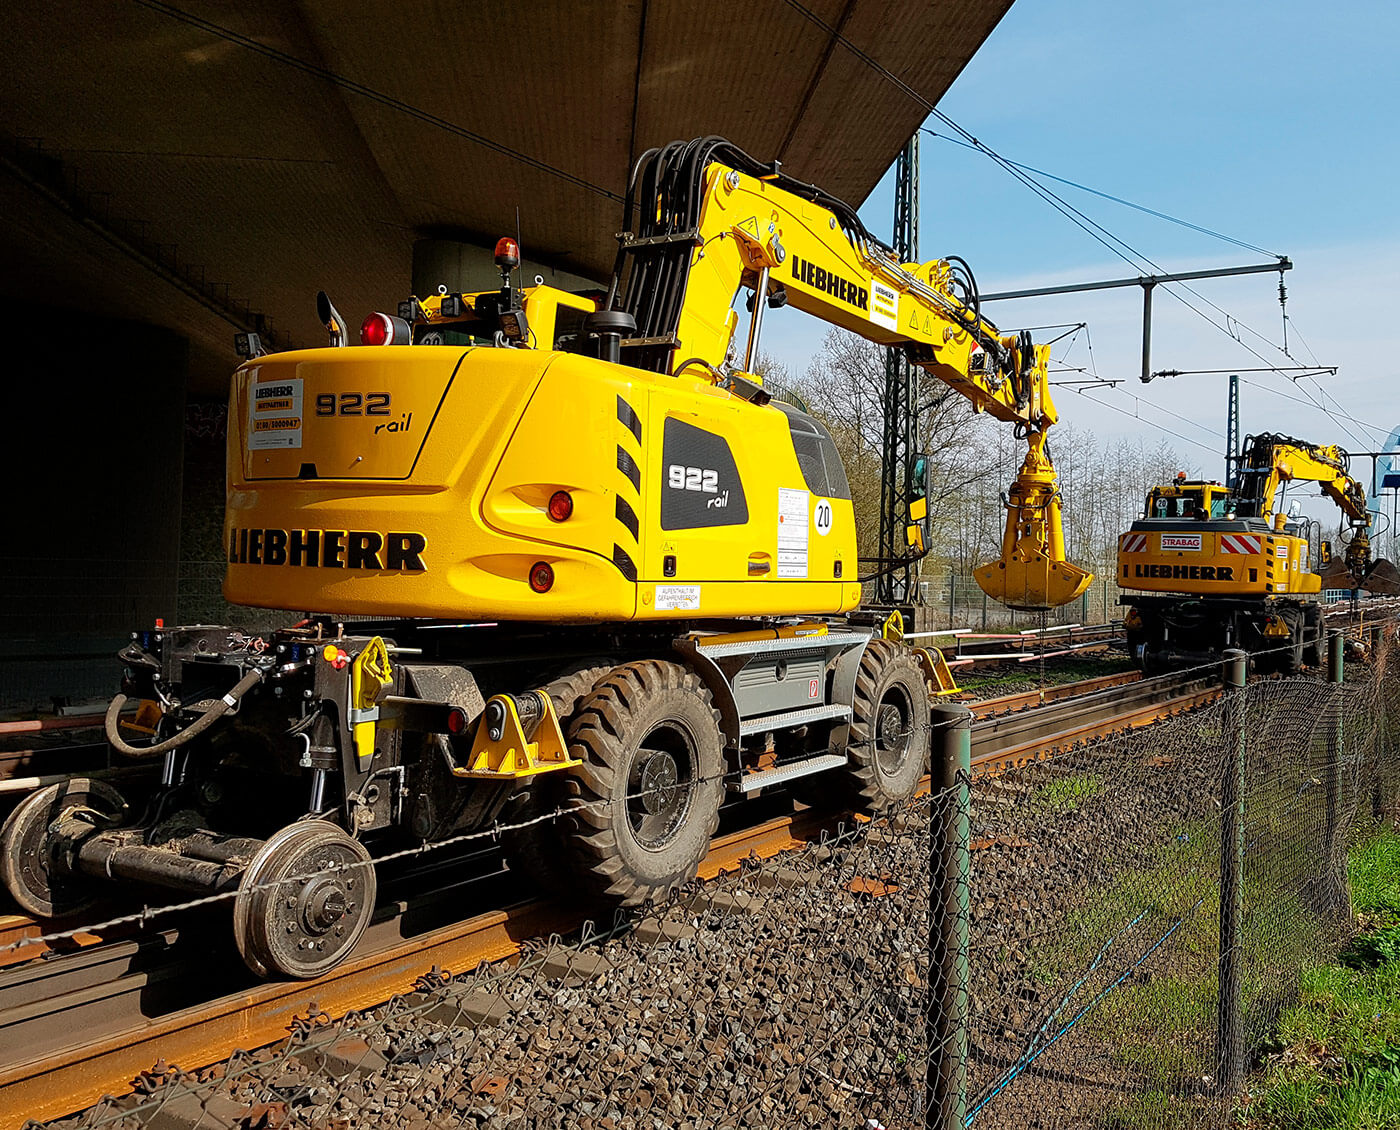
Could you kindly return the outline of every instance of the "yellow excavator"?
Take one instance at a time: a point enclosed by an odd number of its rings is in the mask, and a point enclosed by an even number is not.
[[[1245,438],[1234,489],[1212,482],[1179,478],[1149,491],[1142,516],[1119,538],[1118,585],[1124,590],[1125,624],[1131,654],[1144,671],[1158,671],[1216,661],[1227,647],[1251,652],[1257,669],[1290,674],[1321,661],[1323,589],[1366,589],[1386,596],[1400,592],[1400,573],[1390,561],[1371,559],[1370,520],[1364,486],[1349,474],[1347,453],[1335,445],[1316,445],[1287,436],[1268,433]],[[1320,542],[1320,574],[1310,565],[1310,520],[1275,509],[1281,488],[1288,482],[1315,482],[1343,513],[1347,546],[1335,556],[1329,541]]]
[[[975,279],[959,258],[904,265],[868,234],[851,207],[714,137],[649,151],[633,170],[615,271],[605,294],[512,285],[520,254],[514,239],[498,243],[499,290],[417,296],[363,321],[358,347],[331,300],[317,296],[329,346],[266,356],[250,339],[230,393],[225,596],[240,604],[306,611],[302,623],[261,636],[206,625],[139,630],[121,654],[126,679],[108,714],[108,738],[123,755],[160,762],[150,790],[83,778],[33,794],[0,831],[4,881],[17,904],[37,916],[73,915],[120,886],[233,894],[235,940],[248,965],[262,975],[313,978],[346,958],[374,909],[376,855],[505,823],[509,862],[541,884],[617,904],[636,903],[692,878],[717,825],[721,800],[787,785],[807,803],[874,810],[912,794],[926,765],[931,697],[953,687],[939,656],[892,639],[862,610],[851,489],[828,430],[753,373],[765,310],[790,305],[891,347],[1026,437],[1028,454],[1009,493],[1002,557],[977,571],[983,590],[1017,609],[1047,609],[1075,599],[1093,578],[1065,559],[1058,492],[1044,437],[1056,418],[1046,381],[1047,347],[1001,333],[981,315]],[[155,701],[162,717],[150,742],[127,742],[116,721],[128,698]],[[926,552],[926,498],[911,501],[907,563]],[[741,341],[737,298],[752,311]]]

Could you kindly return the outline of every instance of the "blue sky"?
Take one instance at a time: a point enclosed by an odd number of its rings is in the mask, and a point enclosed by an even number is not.
[[[1003,156],[1222,232],[1294,261],[1286,277],[1295,356],[1341,367],[1337,376],[1295,382],[1273,373],[1243,374],[1241,431],[1279,431],[1360,450],[1379,446],[1400,420],[1400,218],[1397,214],[1400,4],[1349,0],[1323,6],[1298,0],[1146,3],[1117,0],[1018,0],[939,105],[942,111]],[[956,253],[971,262],[983,291],[1138,275],[981,154],[928,136],[921,138],[920,259]],[[1097,373],[1126,383],[1084,395],[1057,390],[1061,417],[1101,436],[1165,437],[1212,477],[1222,473],[1226,377],[1203,375],[1139,383],[1141,291],[1130,289],[997,303],[986,311],[1003,329],[1087,320]],[[1207,299],[1268,340],[1238,331],[1265,361],[1157,289],[1152,368],[1209,369],[1292,363],[1270,344],[1282,340],[1276,273],[1192,284],[1202,297],[1184,296],[1222,323]],[[1268,258],[1057,184],[1055,191],[1168,271],[1242,265]],[[823,327],[792,311],[765,323],[765,349],[801,373],[822,335]],[[861,211],[871,229],[888,239],[893,191],[888,176]],[[1069,364],[1090,363],[1082,333],[1069,353],[1055,352]],[[1335,417],[1311,405],[1321,399]]]

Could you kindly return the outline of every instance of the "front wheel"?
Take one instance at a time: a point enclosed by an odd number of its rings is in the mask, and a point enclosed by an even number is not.
[[[931,719],[928,689],[915,657],[905,646],[880,638],[871,639],[860,662],[853,701],[847,767],[805,779],[795,791],[804,802],[823,808],[847,809],[873,815],[913,795],[928,765]]]
[[[616,667],[580,702],[569,730],[570,753],[582,761],[565,783],[569,796],[561,826],[563,845],[585,893],[615,905],[634,905],[659,896],[694,877],[717,827],[723,790],[723,757],[719,721],[708,691],[696,674],[675,662],[644,660]]]
[[[240,953],[249,968],[262,977],[276,975],[294,979],[312,979],[330,971],[348,957],[369,924],[375,906],[376,882],[374,866],[365,847],[337,826],[325,820],[305,820],[281,829],[266,842],[243,873],[234,907],[234,937]]]

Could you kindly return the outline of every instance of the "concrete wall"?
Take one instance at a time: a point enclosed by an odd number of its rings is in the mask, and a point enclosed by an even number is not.
[[[0,554],[0,711],[47,705],[51,696],[81,697],[111,693],[118,685],[121,669],[112,655],[133,629],[177,612],[185,395],[189,351],[184,338],[160,328],[59,310],[10,305],[8,312],[20,326],[5,349],[3,426],[7,533]]]

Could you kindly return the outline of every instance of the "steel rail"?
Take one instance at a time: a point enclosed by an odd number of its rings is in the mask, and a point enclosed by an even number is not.
[[[127,939],[0,973],[15,980],[36,966],[57,995],[17,989],[21,1003],[0,1014],[0,1035],[10,1031],[3,1044],[32,1050],[24,1062],[0,1065],[0,1130],[68,1114],[102,1098],[131,1091],[133,1079],[158,1059],[190,1069],[214,1063],[238,1048],[253,1049],[284,1038],[293,1019],[318,1008],[336,1016],[377,1005],[407,990],[431,967],[460,971],[514,956],[527,939],[579,929],[585,912],[538,900],[520,902],[411,937],[384,942],[397,919],[380,928],[380,943],[315,982],[256,983],[215,999],[149,1018],[140,1015],[140,999],[161,984],[180,983],[139,957],[171,945],[174,928],[151,939]],[[974,726],[975,773],[993,773],[1010,764],[1048,757],[1060,748],[1148,722],[1207,700],[1220,692],[1202,685],[1210,681],[1164,678],[1103,687],[1071,697],[1072,684],[1046,690],[1062,694],[1060,701],[1018,713],[983,716]],[[717,838],[699,873],[707,881],[752,855],[766,858],[800,848],[830,833],[848,816],[802,810]],[[74,1031],[93,1034],[81,1046],[53,1047],[33,1035],[51,1023],[68,1039]],[[33,935],[32,921],[0,918],[0,939],[5,929]],[[135,1004],[137,1020],[122,1025],[117,1000]],[[1026,696],[1015,695],[977,705],[994,709]],[[102,981],[102,970],[126,972],[114,984]],[[90,1023],[101,1014],[105,1027]]]

